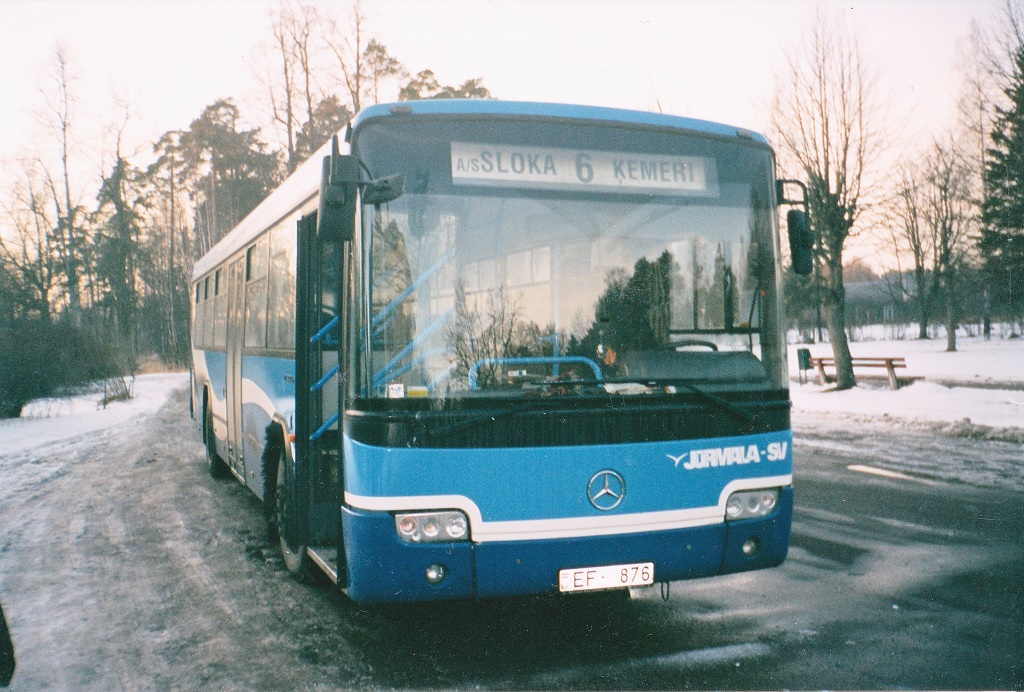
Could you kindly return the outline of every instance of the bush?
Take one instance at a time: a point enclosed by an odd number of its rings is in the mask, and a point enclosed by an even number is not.
[[[66,321],[53,322],[37,319],[18,319],[0,325],[0,418],[19,417],[25,404],[35,399],[53,395],[64,390],[104,378],[124,374],[125,368],[119,357],[118,343],[103,335],[90,333]]]

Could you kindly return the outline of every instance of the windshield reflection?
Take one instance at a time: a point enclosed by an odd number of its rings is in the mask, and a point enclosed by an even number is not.
[[[599,389],[621,393],[644,393],[677,380],[765,385],[769,374],[761,355],[765,298],[775,287],[771,218],[763,205],[713,206],[689,199],[686,204],[489,196],[409,194],[372,215],[370,252],[371,350],[372,394],[391,397],[441,397],[485,394],[578,394]],[[748,184],[745,198],[757,197]],[[638,387],[619,386],[636,379]]]

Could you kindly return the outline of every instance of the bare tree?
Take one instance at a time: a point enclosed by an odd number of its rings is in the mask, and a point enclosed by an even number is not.
[[[45,321],[51,320],[53,295],[61,276],[57,263],[57,222],[46,199],[46,192],[39,170],[40,164],[34,161],[22,162],[22,173],[12,190],[2,209],[12,225],[13,234],[6,236],[0,235],[0,265],[14,295],[18,314],[37,314]]]
[[[367,36],[367,15],[363,12],[360,0],[354,0],[347,30],[334,19],[329,24],[325,41],[331,53],[335,58],[341,74],[341,85],[347,94],[353,113],[357,113],[368,101],[378,102],[382,83],[390,79],[403,79],[408,73],[402,63],[390,55],[385,45],[378,40]]]
[[[54,52],[48,74],[49,87],[42,90],[46,110],[39,114],[40,122],[54,134],[58,152],[60,172],[55,176],[44,170],[49,194],[57,215],[58,243],[57,248],[62,264],[69,312],[76,323],[80,321],[82,305],[81,292],[83,270],[88,271],[84,255],[86,249],[85,228],[79,223],[85,212],[72,188],[71,161],[74,98],[73,90],[76,77],[72,72],[68,56],[63,47],[58,46]]]
[[[969,35],[959,47],[959,70],[961,81],[957,104],[958,126],[965,134],[964,149],[975,152],[967,158],[976,160],[976,184],[981,192],[982,174],[986,162],[989,135],[993,128],[996,112],[996,101],[1000,95],[996,77],[992,67],[994,59],[984,31],[978,23],[972,22]]]
[[[354,0],[348,30],[343,29],[335,19],[330,22],[326,39],[327,46],[336,59],[341,73],[342,84],[347,92],[354,113],[358,113],[362,106],[362,99],[366,90],[367,72],[366,57],[364,53],[364,45],[367,17],[363,12],[360,0]]]
[[[296,140],[303,123],[313,119],[316,105],[323,97],[315,79],[317,44],[317,36],[320,31],[321,20],[317,9],[310,5],[283,3],[279,11],[272,13],[272,41],[267,51],[274,56],[275,67],[268,69],[264,82],[267,89],[273,121],[284,129],[287,158],[287,173],[293,172],[301,161]]]
[[[972,24],[972,40],[975,44],[980,64],[987,80],[992,80],[1000,93],[1013,82],[1015,58],[1017,53],[1024,44],[1024,4],[1019,0],[1005,0],[1001,13],[995,20],[985,25],[976,23]]]
[[[854,387],[855,382],[846,329],[843,252],[846,241],[852,236],[863,207],[866,169],[881,148],[881,131],[875,122],[880,115],[874,92],[875,83],[868,74],[857,43],[839,22],[830,22],[825,15],[817,13],[801,47],[788,55],[786,73],[779,77],[771,115],[773,129],[779,139],[784,164],[794,167],[793,175],[806,179],[811,220],[819,239],[816,252],[825,269],[827,321],[836,364],[838,389]]]
[[[910,163],[900,166],[894,192],[884,203],[885,227],[888,233],[897,263],[899,281],[898,298],[911,300],[916,305],[919,330],[918,339],[927,339],[933,304],[937,294],[938,284],[936,270],[936,243],[932,227],[925,223],[923,194],[919,167]],[[905,281],[902,263],[904,257],[908,257],[912,265],[910,271],[914,281]]]
[[[479,300],[473,301],[466,294],[464,285],[461,281],[456,284],[455,299],[455,319],[447,334],[448,344],[455,357],[457,376],[467,376],[473,367],[483,362],[489,363],[479,368],[477,374],[479,386],[484,389],[496,386],[500,383],[502,368],[493,361],[509,356],[517,346],[516,337],[523,333],[524,319],[521,304],[509,295],[508,288],[503,285],[487,295],[485,306],[479,305]]]
[[[944,295],[947,338],[947,351],[956,351],[957,301],[958,280],[973,245],[972,233],[977,226],[978,208],[971,190],[974,173],[963,151],[951,136],[946,144],[935,140],[924,164],[924,188],[922,217],[934,241],[935,273],[942,286]]]

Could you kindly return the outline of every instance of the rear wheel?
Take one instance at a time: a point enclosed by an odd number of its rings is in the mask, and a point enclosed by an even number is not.
[[[230,474],[230,469],[223,459],[217,454],[216,447],[216,440],[213,429],[212,413],[204,402],[204,422],[203,426],[204,434],[204,441],[206,449],[206,455],[210,476],[216,479],[227,478]]]
[[[292,520],[291,515],[294,509],[289,506],[289,498],[288,485],[289,477],[285,453],[282,449],[278,456],[278,460],[274,496],[274,513],[273,522],[276,527],[283,559],[288,572],[298,580],[305,581],[309,579],[312,573],[312,562],[306,550],[306,546],[295,543],[289,539],[289,529],[288,522]]]

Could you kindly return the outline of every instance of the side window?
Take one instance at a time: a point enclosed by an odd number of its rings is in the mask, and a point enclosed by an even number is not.
[[[246,251],[245,278],[246,282],[245,295],[245,347],[266,348],[267,325],[268,243],[267,236],[264,236]]]
[[[227,276],[226,269],[218,269],[214,276],[214,304],[215,322],[212,347],[219,349],[226,349],[226,344],[228,303]]]
[[[192,340],[194,348],[202,348],[202,330],[204,318],[203,311],[204,304],[202,298],[202,281],[195,283],[194,290],[193,317],[192,328]]]
[[[203,342],[204,348],[209,348],[213,346],[214,324],[215,315],[214,304],[214,288],[211,276],[207,276],[204,280],[204,313]]]
[[[271,238],[269,276],[268,347],[289,350],[294,348],[296,281],[296,228],[294,219],[288,219],[273,229]]]

